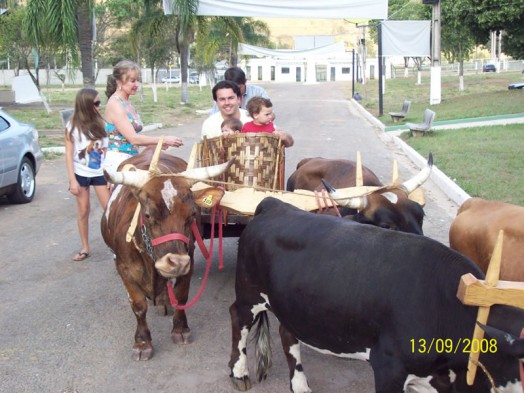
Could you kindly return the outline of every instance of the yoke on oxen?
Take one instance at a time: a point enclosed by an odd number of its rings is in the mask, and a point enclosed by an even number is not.
[[[224,172],[220,181],[228,192],[221,201],[221,209],[223,213],[218,217],[224,220],[223,225],[214,223],[217,217],[208,209],[204,209],[201,216],[203,237],[210,238],[214,230],[223,230],[222,236],[229,237],[238,237],[244,228],[251,219],[259,202],[267,196],[275,197],[307,211],[336,206],[334,199],[326,196],[321,198],[314,192],[307,190],[295,190],[295,192],[285,192],[285,148],[280,138],[268,133],[249,133],[247,134],[236,134],[207,139],[195,144],[188,162],[189,167],[198,167],[221,164],[233,159],[233,164]],[[360,197],[380,188],[359,186],[345,189],[339,191],[345,198],[352,197]],[[196,190],[208,186],[202,183],[198,183],[191,189]]]

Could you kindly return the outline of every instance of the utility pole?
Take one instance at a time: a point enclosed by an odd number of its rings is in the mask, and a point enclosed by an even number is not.
[[[439,104],[441,103],[441,28],[441,9],[440,0],[422,0],[423,4],[432,4],[432,17],[431,26],[432,30],[431,49],[431,64],[430,75],[431,79],[430,88],[430,105]]]

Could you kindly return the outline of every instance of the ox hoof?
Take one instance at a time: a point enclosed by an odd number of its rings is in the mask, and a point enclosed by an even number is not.
[[[136,361],[138,361],[149,360],[153,355],[153,348],[151,344],[147,345],[143,344],[137,344],[133,347],[132,352],[132,359]]]
[[[174,343],[178,345],[186,345],[190,343],[190,336],[191,334],[190,329],[189,331],[181,333],[177,332],[172,332],[171,336]]]
[[[251,389],[252,387],[251,382],[248,376],[245,376],[241,378],[236,378],[232,376],[231,375],[230,380],[233,386],[236,390],[242,391],[246,391]]]

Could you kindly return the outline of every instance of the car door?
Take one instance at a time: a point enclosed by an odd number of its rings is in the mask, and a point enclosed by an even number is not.
[[[9,127],[9,123],[0,114],[0,188],[4,186],[4,176],[6,169],[6,159],[5,152],[8,141],[6,140],[7,136],[7,131]]]

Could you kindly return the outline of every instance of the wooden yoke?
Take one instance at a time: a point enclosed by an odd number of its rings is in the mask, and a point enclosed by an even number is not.
[[[488,319],[490,308],[493,304],[501,304],[514,306],[524,308],[524,283],[511,282],[505,281],[499,281],[502,247],[504,231],[500,229],[497,241],[488,268],[485,280],[479,280],[469,273],[462,276],[458,287],[457,296],[464,305],[479,306],[477,321],[485,325]],[[468,365],[467,381],[468,385],[472,385],[476,374],[479,352],[471,352]],[[472,341],[482,340],[484,336],[484,331],[475,323]]]
[[[360,151],[357,151],[356,160],[356,166],[355,170],[356,170],[355,182],[355,186],[359,187],[364,185],[363,184],[363,180],[362,165],[361,155]]]

